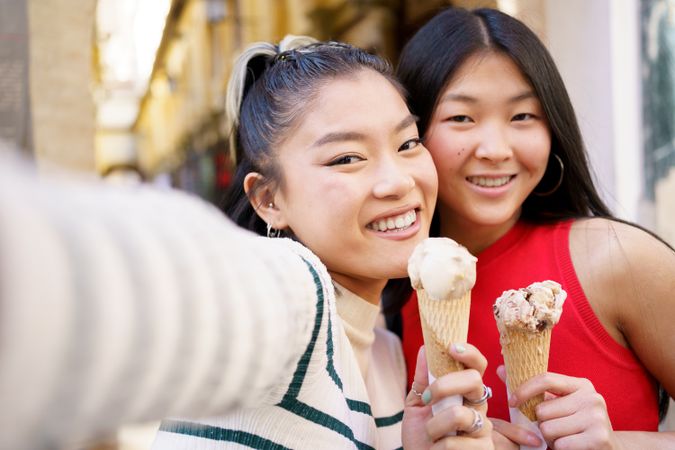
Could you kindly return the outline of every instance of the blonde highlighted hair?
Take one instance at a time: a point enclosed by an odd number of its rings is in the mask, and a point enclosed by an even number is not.
[[[224,108],[225,112],[225,126],[229,135],[230,155],[233,162],[237,162],[236,147],[236,129],[239,124],[240,111],[245,94],[246,82],[249,75],[257,76],[251,73],[249,66],[250,61],[258,57],[265,57],[272,59],[282,53],[319,42],[314,37],[299,35],[286,35],[278,45],[267,42],[256,42],[247,47],[236,59],[228,82]]]

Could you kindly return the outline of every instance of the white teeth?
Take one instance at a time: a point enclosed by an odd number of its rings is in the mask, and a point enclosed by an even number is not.
[[[500,187],[506,184],[511,180],[511,176],[506,176],[497,178],[493,178],[477,176],[467,178],[470,183],[483,187]]]
[[[399,231],[409,228],[416,220],[416,212],[412,210],[407,213],[385,219],[381,219],[373,222],[366,227],[376,231],[387,231],[391,230],[395,231]]]

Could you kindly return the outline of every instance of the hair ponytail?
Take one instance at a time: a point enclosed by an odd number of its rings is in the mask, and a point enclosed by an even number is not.
[[[267,42],[260,42],[254,43],[247,47],[235,61],[227,87],[224,109],[225,113],[225,123],[229,136],[229,144],[231,160],[237,164],[241,156],[238,151],[237,132],[242,104],[245,97],[255,81],[261,78],[264,72],[279,54],[318,42],[315,38],[307,36],[288,35],[277,45]]]
[[[237,150],[237,130],[239,123],[241,106],[244,98],[247,92],[255,81],[261,76],[267,64],[277,53],[277,48],[273,44],[265,42],[258,42],[247,48],[235,61],[227,87],[224,109],[225,111],[225,125],[229,135],[229,147],[231,159],[235,164],[239,162],[240,156]]]

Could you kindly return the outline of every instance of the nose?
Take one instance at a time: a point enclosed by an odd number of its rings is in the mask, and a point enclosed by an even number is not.
[[[373,193],[376,198],[401,198],[408,194],[416,185],[415,180],[411,174],[406,168],[403,162],[388,161],[382,164],[376,175],[376,180],[373,187]]]
[[[482,132],[482,137],[475,154],[477,158],[497,163],[507,160],[513,156],[513,152],[509,143],[507,132],[497,125],[493,126],[485,127]]]

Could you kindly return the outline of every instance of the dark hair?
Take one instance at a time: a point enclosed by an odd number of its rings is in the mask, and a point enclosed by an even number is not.
[[[420,118],[419,125],[420,135],[425,135],[440,95],[465,61],[476,53],[495,52],[507,55],[515,63],[532,86],[544,110],[552,134],[551,154],[546,172],[536,191],[549,191],[560,179],[560,167],[553,154],[557,155],[564,163],[564,175],[561,186],[550,195],[543,197],[531,194],[524,202],[521,217],[526,220],[538,222],[585,216],[611,217],[610,209],[603,202],[593,184],[588,159],[572,105],[561,77],[550,54],[535,34],[525,25],[513,17],[493,9],[468,10],[451,8],[443,11],[430,20],[407,44],[403,50],[397,71],[398,78],[409,93],[409,107]]]
[[[233,180],[222,207],[228,216],[241,226],[262,235],[266,234],[266,224],[258,217],[243,188],[244,179],[249,172],[259,172],[274,188],[283,186],[283,179],[276,163],[274,149],[280,145],[309,109],[326,82],[342,77],[347,77],[367,69],[373,70],[386,78],[404,95],[399,83],[394,77],[389,63],[378,57],[350,45],[336,42],[319,42],[307,37],[289,36],[277,46],[267,43],[253,44],[237,59],[229,85],[226,112],[232,132],[230,143],[237,165]]]
[[[522,205],[521,219],[531,222],[545,222],[578,217],[602,217],[626,223],[614,217],[599,195],[593,183],[587,155],[572,105],[561,77],[550,54],[535,34],[520,21],[497,10],[487,8],[470,11],[462,9],[450,8],[439,13],[418,31],[403,49],[397,70],[397,77],[409,94],[408,103],[411,111],[419,117],[418,127],[421,135],[425,135],[441,94],[467,59],[476,54],[494,52],[506,55],[515,63],[532,86],[543,108],[551,133],[551,152],[545,175],[533,192],[553,191],[550,195],[540,196],[531,193]],[[409,297],[411,290],[408,280],[395,280],[386,285],[384,303],[389,323],[401,327],[395,314]],[[663,419],[668,405],[668,396],[660,386],[659,399],[659,417]],[[564,174],[561,184],[556,188],[560,175],[559,165],[554,155],[558,156],[564,165]],[[647,232],[671,248],[659,237],[639,226],[629,223]],[[433,234],[438,232],[437,216],[431,230]]]
[[[544,110],[552,134],[551,153],[545,174],[535,191],[545,192],[556,186],[560,178],[560,168],[554,154],[564,163],[564,174],[560,186],[544,198],[531,193],[522,205],[521,219],[535,222],[554,221],[562,218],[592,216],[611,217],[611,213],[598,194],[592,181],[587,157],[572,105],[560,75],[549,53],[534,33],[520,21],[497,10],[484,8],[471,11],[458,8],[449,8],[440,12],[422,27],[403,48],[396,74],[408,93],[407,101],[411,111],[419,117],[418,128],[421,135],[425,135],[441,95],[466,60],[478,53],[499,52],[511,58],[531,84]],[[408,280],[395,280],[388,283],[384,293],[384,311],[388,314],[396,313],[409,297],[411,290]],[[432,236],[439,233],[438,212],[430,228]]]

